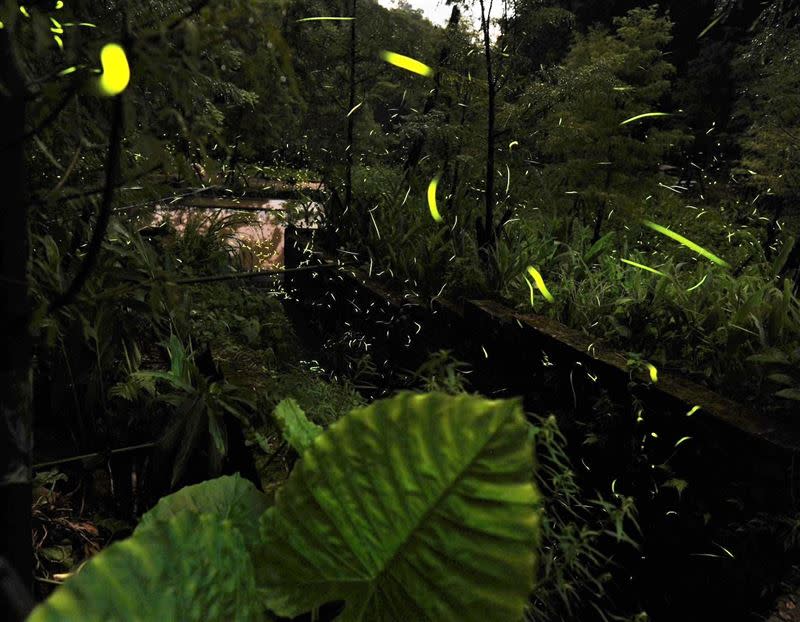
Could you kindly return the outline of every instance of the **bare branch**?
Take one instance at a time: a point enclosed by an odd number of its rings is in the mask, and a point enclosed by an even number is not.
[[[86,255],[78,270],[76,275],[66,290],[50,303],[48,310],[50,313],[71,303],[83,287],[88,279],[98,258],[110,218],[112,201],[116,187],[116,180],[119,175],[121,148],[123,129],[123,99],[121,94],[114,98],[112,109],[112,121],[106,165],[106,182],[96,225],[89,243]]]

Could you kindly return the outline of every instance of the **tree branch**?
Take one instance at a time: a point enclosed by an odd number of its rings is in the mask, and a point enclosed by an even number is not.
[[[118,95],[114,99],[112,107],[112,120],[106,166],[106,182],[96,225],[89,243],[86,255],[75,277],[65,291],[50,303],[48,310],[50,313],[71,303],[86,283],[94,267],[100,252],[110,218],[112,201],[116,187],[116,180],[119,174],[123,126],[123,102],[122,95]]]
[[[6,149],[12,147],[17,143],[25,141],[51,125],[66,107],[71,99],[77,92],[79,87],[76,83],[71,86],[65,96],[41,122],[11,142],[0,145],[0,149]]]
[[[279,275],[281,274],[337,268],[342,267],[349,264],[336,264],[330,263],[311,266],[303,266],[296,268],[264,270],[238,273],[179,279],[171,282],[181,285],[188,285],[230,280],[253,278],[261,276]]]
[[[104,186],[94,187],[81,192],[77,192],[70,195],[59,197],[58,201],[69,201],[83,198],[105,192],[107,184],[102,185]],[[145,176],[162,168],[163,164],[159,163],[122,180],[118,181],[115,185],[115,189],[121,187],[121,186],[138,180]]]

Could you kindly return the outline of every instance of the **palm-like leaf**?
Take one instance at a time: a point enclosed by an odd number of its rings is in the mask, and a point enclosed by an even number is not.
[[[261,517],[265,546],[259,572],[267,605],[279,615],[294,616],[334,600],[347,602],[341,620],[416,620],[511,621],[521,619],[533,582],[538,524],[538,493],[533,482],[533,450],[518,401],[490,401],[478,397],[404,393],[353,411],[315,439],[276,498],[276,504]]]

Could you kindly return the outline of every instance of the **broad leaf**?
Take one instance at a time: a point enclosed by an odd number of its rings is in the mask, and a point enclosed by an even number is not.
[[[533,448],[518,401],[490,401],[476,396],[404,393],[351,412],[315,439],[277,496],[276,504],[261,517],[262,535],[265,542],[259,581],[269,607],[280,615],[292,617],[334,600],[347,603],[340,620],[452,621],[520,621],[533,584],[539,521],[539,496],[533,481]]]
[[[788,389],[783,389],[775,393],[776,396],[797,401],[800,401],[800,389],[794,388],[786,388]]]
[[[775,348],[771,348],[759,354],[752,355],[746,358],[748,361],[766,364],[779,364],[784,365],[790,363],[789,359],[785,353]]]
[[[612,246],[614,241],[615,233],[612,231],[604,235],[593,244],[583,256],[583,261],[588,264],[601,254],[608,248]]]
[[[789,237],[783,244],[779,256],[773,261],[772,272],[773,277],[779,276],[782,272],[794,248],[798,241],[795,237]]]
[[[268,507],[268,498],[250,482],[237,475],[226,476],[185,487],[174,493],[163,498],[148,512],[142,518],[135,532],[150,527],[155,521],[166,521],[186,510],[190,511],[198,515],[202,513],[211,513],[231,521],[232,525],[242,533],[248,546],[258,538],[258,519]]]
[[[136,532],[131,538],[114,544],[92,558],[80,572],[71,578],[33,611],[27,622],[49,622],[73,620],[83,622],[166,620],[199,621],[264,620],[264,609],[259,606],[252,563],[245,547],[242,534],[233,526],[232,521],[210,514],[197,515],[185,510],[167,521],[158,521]]]
[[[281,401],[274,410],[274,416],[280,428],[285,439],[301,456],[318,435],[323,432],[322,428],[309,420],[294,398],[288,398]]]

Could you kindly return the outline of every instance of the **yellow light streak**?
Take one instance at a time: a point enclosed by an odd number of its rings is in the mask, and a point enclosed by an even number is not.
[[[642,221],[648,227],[676,241],[690,249],[707,258],[711,261],[726,268],[730,268],[729,264],[719,257],[685,237],[667,228],[647,220]]]
[[[662,117],[670,116],[670,113],[658,112],[648,112],[650,113],[645,113],[629,118],[620,123],[620,126],[625,125],[643,119],[647,118]]]
[[[529,266],[526,271],[532,276],[537,287],[542,294],[548,302],[552,303],[554,302],[554,298],[547,288],[541,275],[535,267]]]
[[[434,74],[434,70],[429,66],[413,58],[389,51],[383,50],[380,53],[381,59],[393,65],[406,70],[426,77],[430,77]]]
[[[296,23],[304,22],[321,21],[352,21],[356,18],[350,17],[324,16],[319,17],[312,17],[304,18],[296,20]]]
[[[442,222],[443,220],[438,210],[436,200],[436,194],[439,178],[437,175],[429,184],[427,194],[428,203],[431,215],[436,222]]]
[[[624,258],[620,260],[625,263],[640,269],[645,270],[658,275],[663,276],[667,275],[663,272],[658,270],[642,264]]]

